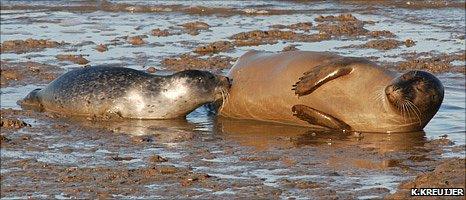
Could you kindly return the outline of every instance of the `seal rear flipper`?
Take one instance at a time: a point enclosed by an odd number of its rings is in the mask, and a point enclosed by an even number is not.
[[[349,66],[356,63],[367,62],[367,61],[361,58],[349,57],[345,57],[329,63],[328,64],[320,65],[304,73],[297,83],[292,88],[298,96],[301,96],[309,94],[316,90],[317,88],[330,81],[353,72],[353,67]]]
[[[302,120],[306,121],[311,124],[320,126],[332,129],[341,130],[351,130],[351,127],[347,124],[339,119],[332,116],[328,114],[304,105],[294,105],[292,108],[293,115],[297,117]]]
[[[17,102],[18,105],[25,109],[29,109],[39,111],[43,111],[43,109],[44,109],[39,97],[38,92],[42,89],[36,89],[32,91],[25,97],[25,98],[18,101]]]

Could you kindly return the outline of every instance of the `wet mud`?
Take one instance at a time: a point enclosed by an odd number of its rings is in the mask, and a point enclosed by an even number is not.
[[[291,127],[244,121],[233,121],[221,119],[213,124],[214,135],[194,131],[197,125],[179,121],[162,122],[158,121],[107,122],[103,121],[97,122],[79,118],[71,119],[57,118],[46,113],[6,109],[2,109],[2,116],[21,124],[21,128],[2,129],[2,168],[9,172],[2,174],[1,197],[26,197],[46,198],[59,196],[67,198],[159,198],[163,197],[184,198],[228,198],[232,197],[251,198],[281,198],[285,196],[313,196],[321,198],[354,198],[369,195],[381,197],[390,194],[392,186],[377,185],[363,190],[363,183],[339,181],[346,176],[358,177],[362,173],[392,173],[411,176],[417,172],[434,170],[438,174],[437,161],[442,152],[437,150],[450,143],[423,140],[424,133],[388,136],[379,134],[345,134],[316,130],[312,131]],[[24,125],[30,118],[35,120],[31,125]],[[140,125],[137,127],[127,126],[135,123]],[[142,130],[143,135],[132,134]],[[386,138],[390,136],[390,143],[386,143]],[[320,156],[307,159],[315,154]],[[229,169],[226,173],[220,169]],[[260,133],[267,130],[267,134]]]
[[[167,69],[171,70],[178,71],[189,69],[211,69],[215,70],[224,69],[230,68],[235,60],[235,59],[230,57],[217,55],[215,56],[211,56],[204,58],[198,55],[182,54],[180,57],[166,58],[162,60],[162,66]]]
[[[188,199],[310,199],[407,199],[411,187],[464,187],[465,124],[464,101],[465,60],[464,39],[464,1],[350,1],[328,2],[304,1],[233,1],[229,2],[203,1],[190,2],[180,1],[143,2],[137,1],[82,1],[45,3],[41,2],[2,2],[1,51],[1,179],[0,198],[24,198],[49,199],[53,198],[116,199],[142,198],[151,199]],[[129,67],[151,73],[164,75],[187,69],[202,69],[225,74],[239,56],[251,49],[273,52],[303,50],[334,52],[346,56],[366,57],[386,68],[400,73],[409,70],[426,70],[434,73],[445,85],[445,100],[438,114],[422,132],[395,134],[357,133],[344,133],[259,122],[227,119],[213,115],[204,107],[197,109],[185,119],[160,121],[80,118],[71,118],[64,114],[32,111],[18,106],[16,102],[33,89],[42,87],[66,71],[85,65],[108,65]]]
[[[0,52],[4,53],[5,52],[24,53],[34,51],[39,51],[45,48],[53,48],[64,45],[66,44],[63,42],[59,42],[50,40],[40,39],[38,40],[30,38],[29,39],[23,40],[8,40],[1,43],[0,48]]]
[[[271,28],[276,29],[286,29],[297,30],[301,30],[307,32],[309,32],[311,29],[313,24],[311,23],[313,22],[301,22],[297,23],[289,25],[283,25],[279,24],[275,25],[272,25]]]
[[[80,12],[93,12],[97,11],[116,12],[139,13],[155,13],[174,12],[183,13],[191,15],[202,15],[200,16],[218,15],[224,17],[236,15],[278,15],[289,14],[299,12],[305,12],[308,10],[298,10],[270,9],[240,8],[223,7],[220,5],[216,6],[190,5],[175,4],[169,5],[140,5],[129,3],[122,3],[112,2],[104,0],[98,3],[88,2],[75,4],[55,5],[29,5],[25,4],[7,5],[3,5],[4,9],[11,10],[23,10],[28,9],[35,10],[37,9],[42,10],[57,11]]]
[[[148,37],[146,36],[131,36],[133,37],[128,37],[127,41],[129,41],[127,42],[133,45],[142,45],[146,43],[143,39],[144,37]]]
[[[44,64],[33,62],[17,62],[17,63],[5,61],[0,62],[1,67],[1,71],[0,75],[1,79],[0,87],[9,87],[21,85],[34,84],[41,84],[48,83],[56,78],[63,73],[64,70],[61,68],[56,66]]]
[[[207,45],[202,45],[198,47],[193,51],[196,53],[201,54],[205,54],[223,52],[229,51],[233,49],[234,49],[234,47],[232,43],[228,41],[216,41],[218,42],[214,42]]]
[[[332,15],[326,16],[320,16],[314,20],[320,22],[316,27],[319,31],[320,34],[335,36],[345,36],[354,37],[368,34],[369,30],[365,29],[364,26],[365,22],[358,19],[350,14],[343,14],[336,17]]]
[[[181,34],[176,32],[169,30],[171,29],[164,29],[162,30],[158,28],[151,30],[151,34],[152,36],[163,37],[174,35]]]
[[[449,159],[437,164],[434,170],[423,174],[418,175],[414,180],[404,182],[398,187],[399,189],[396,193],[386,196],[386,199],[427,199],[437,199],[437,197],[412,197],[410,189],[413,188],[464,188],[466,174],[464,168],[466,160],[464,159]],[[464,197],[445,197],[441,199],[461,199]]]
[[[318,42],[328,40],[337,37],[362,37],[379,38],[383,37],[390,38],[395,37],[395,34],[387,30],[378,30],[370,31],[364,28],[364,24],[372,24],[372,21],[362,21],[350,14],[342,14],[337,16],[330,15],[326,16],[320,16],[314,19],[317,25],[313,26],[312,22],[301,22],[289,25],[281,25],[279,24],[270,26],[273,29],[266,31],[258,30],[239,33],[231,36],[230,39],[234,40],[233,44],[236,46],[255,46],[267,44],[275,44],[281,41],[306,42]],[[376,40],[368,42],[366,45],[354,46],[350,47],[371,48],[385,50],[395,48],[402,43],[393,39],[387,39],[385,40]],[[412,46],[413,42],[410,40],[406,42],[406,46]],[[309,34],[310,30],[316,30],[318,33]],[[299,33],[294,31],[304,31],[304,33]]]
[[[89,59],[88,61],[84,56],[85,55],[77,55],[61,54],[62,55],[57,55],[56,58],[61,61],[69,61],[80,65],[84,65],[88,63],[89,63]]]
[[[444,1],[440,0],[428,1],[403,1],[399,0],[393,1],[378,1],[356,0],[358,1],[350,0],[345,0],[344,3],[358,4],[371,5],[375,6],[379,5],[392,6],[400,8],[417,9],[422,9],[443,8],[464,8],[466,5],[463,1]]]
[[[6,119],[2,118],[1,120],[0,127],[5,128],[13,128],[18,129],[26,126],[30,126],[30,125],[23,121],[16,119]]]
[[[103,44],[100,44],[96,46],[95,49],[100,52],[104,52],[109,50],[108,49],[107,45]]]
[[[191,35],[198,35],[199,33],[199,31],[205,30],[209,30],[210,26],[207,23],[203,22],[195,21],[197,22],[190,22],[180,25],[185,28],[186,33],[190,34]]]
[[[421,54],[407,55],[407,60],[401,62],[396,65],[399,70],[424,70],[429,71],[434,73],[449,72],[466,73],[464,65],[455,65],[454,63],[455,61],[466,62],[466,56],[465,51],[461,53],[449,54]]]
[[[299,50],[298,45],[287,45],[289,46],[285,46],[282,50],[283,51],[294,51]]]
[[[409,39],[405,40],[404,42],[396,40],[397,39],[380,39],[378,40],[372,40],[367,42],[367,43],[360,45],[349,45],[351,46],[341,47],[344,48],[369,48],[381,50],[388,50],[400,47],[402,45],[407,46],[405,47],[410,47],[415,45],[415,43],[413,40]]]
[[[229,38],[234,39],[234,44],[237,46],[255,46],[267,44],[275,44],[282,40],[290,41],[311,42],[317,42],[331,38],[325,34],[304,34],[298,33],[291,31],[279,30],[273,29],[268,31],[262,31],[258,30],[240,33],[234,35]]]

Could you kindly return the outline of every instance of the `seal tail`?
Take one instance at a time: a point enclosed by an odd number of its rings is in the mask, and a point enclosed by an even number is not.
[[[21,106],[23,108],[33,108],[42,110],[43,107],[40,100],[38,92],[42,89],[36,89],[32,91],[26,96],[26,97],[18,101],[17,100],[17,104]]]

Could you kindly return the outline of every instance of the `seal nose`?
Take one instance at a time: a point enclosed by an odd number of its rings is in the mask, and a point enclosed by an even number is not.
[[[223,76],[222,76],[220,80],[222,81],[220,82],[222,82],[229,86],[230,88],[231,86],[231,79],[229,77]]]
[[[401,89],[401,88],[395,85],[389,85],[391,86],[386,87],[385,91],[386,95],[388,95],[392,94],[392,93],[397,91]]]

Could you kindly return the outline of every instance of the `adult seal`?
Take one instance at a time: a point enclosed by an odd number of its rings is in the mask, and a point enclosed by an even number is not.
[[[422,130],[437,112],[443,100],[444,94],[444,89],[440,81],[432,74],[422,71],[410,71],[399,76],[396,72],[389,71],[363,58],[345,57],[330,53],[303,51],[293,51],[274,54],[255,51],[251,51],[240,57],[230,71],[228,75],[232,81],[232,86],[228,97],[219,111],[220,115],[235,118],[251,119],[305,126],[317,126],[333,129],[366,132],[408,132]]]
[[[228,78],[223,76],[215,75],[206,71],[190,70],[183,71],[167,76],[152,75],[138,70],[128,68],[105,66],[96,66],[72,70],[59,77],[42,89],[37,89],[28,94],[19,104],[26,107],[40,108],[46,111],[58,112],[70,115],[101,117],[113,117],[143,119],[166,119],[184,117],[192,111],[203,104],[216,101],[224,97],[230,86]]]

